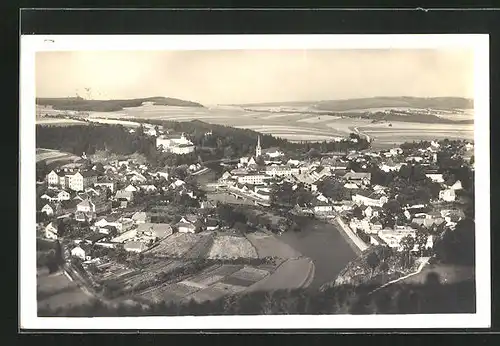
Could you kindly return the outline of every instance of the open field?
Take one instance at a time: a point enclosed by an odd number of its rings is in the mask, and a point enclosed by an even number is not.
[[[75,161],[81,158],[73,154],[56,150],[47,149],[41,148],[37,148],[36,151],[36,162],[44,161],[48,164],[58,161]]]
[[[92,299],[89,295],[85,293],[61,271],[53,274],[41,273],[37,278],[37,300],[38,308],[47,307],[54,309],[61,307],[66,307],[70,305],[82,305],[90,302]]]
[[[284,259],[295,258],[300,256],[300,253],[285,243],[281,241],[274,236],[273,235],[269,235],[263,232],[254,232],[246,235],[248,239],[255,247],[260,258],[269,257],[276,257]]]
[[[37,118],[36,120],[36,124],[39,125],[43,125],[50,126],[48,125],[57,126],[80,125],[85,124],[85,122],[72,119],[60,118]]]
[[[250,129],[295,141],[314,141],[333,140],[347,135],[351,132],[353,127],[361,127],[367,131],[373,127],[388,126],[388,123],[372,123],[369,119],[341,118],[334,116],[305,113],[271,113],[265,109],[248,111],[236,106],[226,107],[201,108],[197,107],[175,107],[155,105],[145,105],[139,107],[127,108],[114,112],[89,112],[89,119],[120,118],[127,122],[136,119],[149,119],[179,121],[190,121],[196,119],[210,123]],[[399,143],[406,140],[408,133],[404,133],[404,128],[413,129],[416,140],[421,135],[423,139],[434,138],[438,139],[451,138],[473,138],[473,125],[464,125],[468,127],[462,130],[463,124],[453,124],[406,122],[399,122],[390,128],[392,135],[390,140],[394,143]],[[439,117],[448,119],[465,120],[473,118],[470,109],[467,113],[452,115],[448,112],[443,112]],[[372,133],[376,141],[389,141],[388,137],[381,134]],[[451,137],[451,133],[459,131],[457,135]],[[432,133],[426,131],[430,128],[434,129]],[[366,108],[362,111],[370,110]]]
[[[246,238],[242,236],[238,236],[218,235],[214,240],[213,244],[208,255],[209,258],[257,258],[257,252],[253,246]]]

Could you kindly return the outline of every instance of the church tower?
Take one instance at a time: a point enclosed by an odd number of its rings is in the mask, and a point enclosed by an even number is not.
[[[260,136],[259,134],[256,148],[256,158],[260,157],[261,155],[261,147],[260,140]]]

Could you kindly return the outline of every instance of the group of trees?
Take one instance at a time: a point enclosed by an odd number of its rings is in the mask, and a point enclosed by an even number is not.
[[[350,190],[344,187],[344,183],[337,178],[333,177],[327,177],[318,183],[318,189],[323,195],[336,201],[349,200],[351,199],[351,194]]]
[[[293,184],[285,181],[281,184],[274,184],[271,189],[270,200],[272,205],[281,206],[279,205],[285,206],[292,207],[298,204],[302,205],[310,203],[314,198],[310,190],[305,187],[302,183]]]
[[[146,309],[140,305],[123,305],[113,308],[95,300],[88,305],[68,306],[56,309],[45,307],[39,309],[39,316],[72,316],[76,317],[95,316],[107,317],[142,316],[177,316],[242,315],[283,314],[411,314],[438,313],[475,313],[475,282],[467,281],[455,284],[442,285],[429,277],[428,281],[422,285],[410,284],[402,284],[392,285],[375,293],[369,294],[378,286],[374,285],[362,285],[358,286],[348,285],[335,286],[322,292],[316,292],[304,289],[290,290],[260,291],[239,295],[228,295],[212,301],[201,302],[191,301],[184,303],[172,301],[167,301],[151,304]]]
[[[140,153],[146,156],[151,167],[156,168],[168,166],[176,166],[198,162],[200,159],[208,162],[225,158],[236,158],[244,156],[254,155],[257,136],[261,135],[261,144],[263,148],[270,147],[278,147],[286,152],[320,156],[322,153],[334,151],[362,150],[368,148],[370,144],[365,139],[354,133],[344,140],[318,143],[304,142],[300,143],[290,142],[284,139],[265,134],[259,134],[255,131],[205,123],[197,120],[186,122],[160,121],[150,120],[137,120],[166,128],[179,133],[185,133],[194,144],[197,149],[193,154],[178,155],[157,150],[154,137],[145,136],[143,126],[139,127],[134,133],[130,133],[127,128],[121,125],[96,124],[80,125],[61,127],[37,126],[36,130],[37,142],[37,147],[60,150],[80,155],[84,152],[88,154],[93,154],[99,150],[108,150],[114,153],[126,155],[134,153]],[[40,165],[37,171],[42,175],[44,165]]]

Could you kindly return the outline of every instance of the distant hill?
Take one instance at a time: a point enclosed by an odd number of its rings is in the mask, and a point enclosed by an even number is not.
[[[248,106],[259,107],[277,107],[281,106],[288,107],[310,107],[318,110],[342,112],[352,110],[372,108],[397,107],[422,108],[429,108],[446,110],[457,109],[473,109],[473,100],[471,99],[456,97],[443,97],[425,98],[400,96],[402,97],[379,97],[351,99],[333,100],[313,101],[283,102],[256,103],[248,104],[239,104],[239,106],[250,107]]]
[[[160,105],[184,107],[205,107],[198,103],[174,98],[164,97],[155,97],[119,100],[88,100],[78,97],[72,98],[36,98],[36,105],[50,106],[58,110],[85,111],[108,112],[117,111],[121,110],[125,107],[139,107],[145,102],[151,102],[155,105]]]
[[[358,109],[374,108],[393,107],[424,108],[440,109],[444,110],[459,109],[473,109],[473,99],[450,97],[421,98],[413,97],[375,97],[373,98],[367,98],[325,101],[321,101],[313,105],[313,107],[320,110],[337,111],[346,111]]]

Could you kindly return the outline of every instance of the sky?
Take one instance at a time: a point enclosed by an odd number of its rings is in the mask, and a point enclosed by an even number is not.
[[[311,101],[386,96],[437,97],[441,96],[474,97],[473,72],[473,50],[435,50],[385,49],[381,50],[263,50],[171,51],[84,51],[38,52],[36,56],[36,97],[69,97],[79,95],[85,98],[102,99],[123,99],[158,96],[172,97],[198,102],[207,105],[291,101]]]

